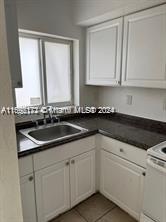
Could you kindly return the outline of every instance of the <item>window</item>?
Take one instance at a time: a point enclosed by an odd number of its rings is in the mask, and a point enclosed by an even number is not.
[[[72,84],[72,41],[57,39],[48,38],[36,36],[20,35],[19,39],[22,74],[23,88],[15,88],[16,103],[17,107],[27,106],[48,105],[55,105],[59,106],[64,105],[72,105],[73,98],[72,97],[73,93],[72,92],[73,87]]]
[[[19,88],[15,90],[16,98],[16,102],[18,107],[24,106],[37,105],[41,105],[42,103],[41,88],[40,67],[39,55],[38,44],[38,40],[34,39],[26,38],[19,37],[20,50],[21,62],[22,74],[23,88]]]
[[[47,99],[48,103],[58,103],[64,101],[70,101],[71,99],[71,89],[70,85],[71,81],[70,72],[70,46],[68,45],[50,42],[46,42],[44,43],[45,55],[46,60],[45,58],[46,66],[45,64],[46,70],[46,81],[47,95]]]

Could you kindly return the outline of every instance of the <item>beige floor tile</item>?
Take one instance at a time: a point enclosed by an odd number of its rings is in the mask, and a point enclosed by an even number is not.
[[[99,220],[96,222],[136,222],[136,220],[134,219],[129,215],[119,208],[117,207],[115,208],[108,213]]]
[[[86,220],[85,220],[79,215],[77,211],[73,209],[74,210],[69,211],[65,213],[53,220],[50,221],[52,222],[86,222]]]
[[[115,206],[115,204],[110,201],[101,195],[101,194],[98,193],[81,203],[75,208],[79,213],[82,216],[89,222],[93,222],[100,218],[101,217],[110,210],[114,208]]]

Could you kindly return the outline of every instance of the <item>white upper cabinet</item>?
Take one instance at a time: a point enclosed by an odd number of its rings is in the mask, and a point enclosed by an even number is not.
[[[145,87],[158,88],[166,88],[166,4],[161,6],[157,7],[140,12],[124,17],[124,31],[123,54],[122,79],[122,85],[129,86]]]
[[[120,83],[121,61],[121,57],[122,31],[122,27],[123,19],[120,18],[94,26],[87,29],[87,68],[86,72],[87,74],[86,79],[86,83],[90,85],[117,85]]]

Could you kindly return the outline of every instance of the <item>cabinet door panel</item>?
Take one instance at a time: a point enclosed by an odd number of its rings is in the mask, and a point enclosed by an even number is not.
[[[43,169],[35,173],[36,196],[37,204],[38,221],[42,222],[46,222],[50,220],[59,214],[70,208],[69,207],[69,168],[68,164],[66,167],[66,161],[59,163]]]
[[[124,22],[124,39],[123,64],[123,72],[122,83],[123,85],[149,87],[166,88],[166,47],[165,43],[166,35],[166,6],[164,5],[130,15],[125,17]]]
[[[143,191],[143,177],[142,175],[143,169],[134,164],[133,164],[114,155],[104,151],[102,151],[101,160],[101,192],[107,197],[125,210],[130,214],[137,219],[139,219],[140,215],[141,206]]]
[[[120,18],[112,21],[103,23],[103,24],[92,27],[87,30],[87,84],[102,85],[118,85],[119,83],[120,77],[121,55],[122,30],[122,18]]]
[[[81,201],[85,199],[91,195],[95,192],[95,151],[90,151],[90,152],[80,155],[79,156],[74,158],[71,160],[70,169],[70,173],[71,191],[71,205],[72,207],[77,204]]]
[[[21,196],[22,202],[23,218],[24,222],[36,222],[36,209],[35,198],[34,185],[33,174],[32,174],[25,176],[20,178],[20,180]]]

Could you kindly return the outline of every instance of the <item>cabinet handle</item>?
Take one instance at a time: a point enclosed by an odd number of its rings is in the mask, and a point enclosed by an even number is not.
[[[69,164],[69,160],[68,163],[67,161],[65,165],[68,166]]]
[[[33,181],[33,176],[31,176],[27,179],[30,181]]]
[[[120,152],[124,152],[125,151],[121,148],[120,147]]]
[[[71,160],[71,164],[74,164],[75,162],[75,160]]]
[[[146,172],[142,172],[142,175],[145,176],[146,176]]]

